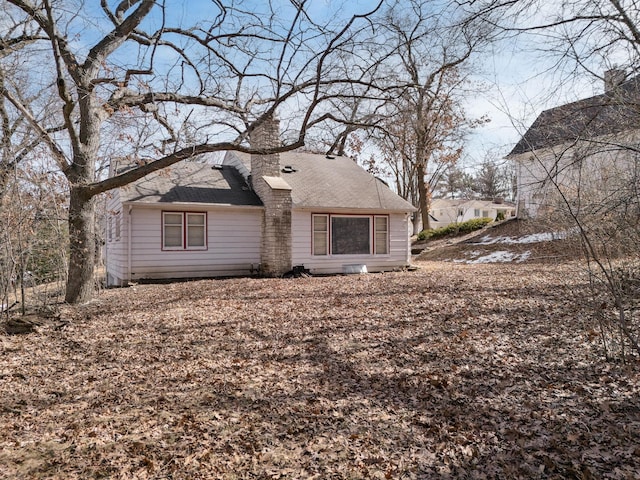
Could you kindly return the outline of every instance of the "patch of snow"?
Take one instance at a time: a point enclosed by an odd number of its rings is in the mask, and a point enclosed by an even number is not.
[[[553,240],[566,238],[568,234],[567,232],[547,232],[543,233],[539,233],[527,235],[520,237],[508,237],[504,236],[496,237],[491,237],[487,235],[481,238],[476,244],[482,245],[499,244],[528,244],[532,243],[553,241]]]
[[[531,253],[528,251],[520,254],[506,251],[496,251],[484,256],[478,258],[474,260],[469,260],[465,263],[471,264],[490,263],[522,262],[529,258]]]

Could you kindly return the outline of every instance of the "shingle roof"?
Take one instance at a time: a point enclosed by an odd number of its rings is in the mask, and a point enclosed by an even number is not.
[[[295,208],[351,209],[360,210],[382,210],[408,212],[415,211],[414,207],[394,192],[381,181],[361,168],[351,158],[338,156],[332,158],[322,155],[294,151],[280,154],[280,165],[282,169],[281,176],[292,188],[292,201]],[[239,158],[248,169],[250,168],[250,155],[234,152],[235,156]],[[287,174],[287,166],[293,170]]]
[[[166,169],[151,174],[121,189],[122,202],[131,201],[149,203],[179,203],[205,203],[244,206],[258,206],[262,204],[256,194],[249,189],[243,177],[234,168],[226,167],[217,170],[210,164],[191,161],[182,161]]]
[[[636,76],[618,86],[612,91],[547,110],[542,112],[521,139],[515,146],[508,156],[515,155],[580,139],[595,137],[622,132],[640,127],[640,76]]]

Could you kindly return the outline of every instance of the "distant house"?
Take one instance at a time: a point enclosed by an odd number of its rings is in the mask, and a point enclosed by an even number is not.
[[[605,72],[605,93],[543,111],[511,151],[507,157],[516,163],[518,183],[518,216],[527,217],[550,215],[569,204],[579,208],[591,205],[614,192],[633,169],[632,165],[640,142],[640,75],[625,81],[625,73],[616,69]]]
[[[368,271],[384,271],[408,266],[410,262],[409,219],[414,207],[348,158],[293,152],[276,155],[252,155],[228,152],[221,165],[213,165],[204,161],[184,161],[148,176],[126,187],[111,191],[107,203],[106,268],[109,285],[121,285],[142,279],[183,278],[261,274],[278,277],[298,265],[315,273],[340,273],[355,265]],[[277,121],[264,126],[265,132],[256,131],[253,136],[277,137]]]
[[[464,222],[476,218],[481,218],[485,217],[495,220],[499,217],[506,219],[515,216],[516,209],[514,204],[506,202],[500,199],[490,200],[448,199],[434,199],[431,203],[431,207],[429,211],[431,219],[431,228],[437,228],[447,226],[451,224]]]

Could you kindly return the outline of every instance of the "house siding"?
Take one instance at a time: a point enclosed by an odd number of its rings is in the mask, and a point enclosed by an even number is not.
[[[615,145],[638,145],[640,139],[637,133],[628,133],[619,135],[598,137],[596,141],[581,141],[514,155],[509,158],[517,164],[519,217],[535,217],[553,214],[557,208],[563,208],[564,204],[561,198],[561,193],[570,202],[579,198],[585,206],[590,200],[596,202],[606,197],[620,187],[620,183],[633,174],[633,150],[611,148]]]
[[[457,223],[462,223],[476,218],[487,217],[493,220],[497,218],[498,212],[502,212],[506,218],[510,218],[515,215],[516,208],[513,204],[507,203],[502,203],[498,204],[489,201],[475,200],[452,200],[450,201],[438,199],[433,201],[430,214],[439,221],[430,221],[430,227],[434,229]],[[457,215],[462,210],[463,216]],[[476,210],[478,210],[479,215],[476,215]]]
[[[205,277],[244,275],[256,273],[259,267],[260,259],[261,209],[204,208],[193,206],[178,207],[174,205],[148,207],[131,205],[131,215],[127,214],[129,206],[124,205],[125,217],[131,224],[131,273],[128,272],[127,224],[123,222],[123,237],[119,249],[113,245],[107,252],[107,270],[111,278],[109,285],[124,285],[130,280]],[[207,250],[162,250],[162,211],[172,211],[207,212]]]
[[[129,215],[122,207],[118,190],[114,190],[108,193],[106,203],[105,227],[106,230],[104,252],[104,257],[105,267],[107,274],[107,285],[112,286],[116,285],[121,286],[125,284],[127,280],[126,277],[128,238],[127,234],[128,230]],[[115,226],[113,222],[118,214],[120,218],[121,226],[120,238],[116,239],[114,230]],[[110,240],[108,229],[110,225],[112,229]],[[111,226],[109,221],[110,217],[112,221]]]
[[[387,271],[408,266],[410,262],[409,230],[408,215],[404,213],[392,213],[376,211],[342,211],[338,212],[332,211],[294,209],[292,213],[292,262],[293,266],[302,265],[313,274],[319,274],[342,273],[344,265],[355,264],[364,264],[369,272]],[[383,215],[389,217],[389,255],[338,255],[316,256],[312,255],[312,215],[321,213],[346,215],[350,214],[359,215]]]

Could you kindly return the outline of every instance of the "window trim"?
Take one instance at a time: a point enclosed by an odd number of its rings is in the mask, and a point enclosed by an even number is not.
[[[161,213],[161,223],[160,227],[161,243],[161,251],[177,252],[186,251],[204,251],[208,250],[208,212],[194,211],[167,211],[163,210]],[[181,246],[165,246],[165,216],[166,214],[182,215],[181,232]],[[189,228],[188,221],[189,216],[201,216],[204,220],[203,245],[195,246],[188,246],[188,232]]]
[[[312,257],[323,258],[358,257],[384,257],[390,255],[390,214],[359,214],[327,213],[311,213],[311,245],[310,252]],[[369,253],[349,254],[337,254],[332,252],[332,238],[333,234],[332,227],[332,217],[345,217],[349,218],[356,217],[369,219]],[[322,217],[326,218],[327,229],[325,233],[326,237],[326,253],[319,254],[315,253],[315,234],[322,231],[315,231],[315,217]],[[386,244],[385,253],[375,253],[377,249],[376,238],[376,218],[386,218]]]

